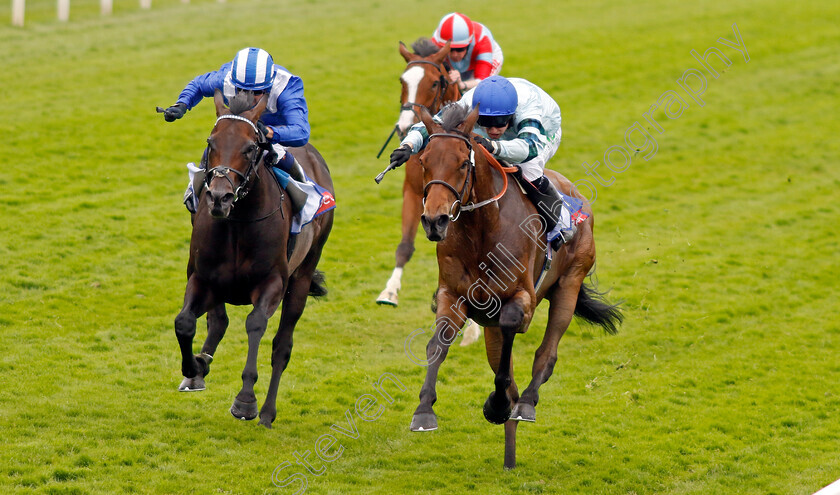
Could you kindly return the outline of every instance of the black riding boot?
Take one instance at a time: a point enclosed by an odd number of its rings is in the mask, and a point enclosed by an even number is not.
[[[540,216],[546,225],[546,234],[552,231],[556,226],[559,221],[563,205],[562,197],[553,184],[547,177],[543,176],[530,183],[534,188],[525,187],[526,193],[528,197],[534,204]],[[555,251],[564,243],[569,241],[574,234],[574,225],[571,231],[563,231],[552,243],[552,247]]]

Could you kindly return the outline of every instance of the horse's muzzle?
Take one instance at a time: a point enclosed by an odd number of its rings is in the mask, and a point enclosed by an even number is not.
[[[431,218],[424,214],[421,217],[421,223],[426,233],[427,238],[431,241],[438,242],[444,240],[446,237],[447,230],[450,223],[450,219],[448,214],[441,214]]]
[[[220,191],[208,190],[206,195],[209,202],[210,210],[211,215],[215,218],[226,218],[229,216],[235,197],[234,193],[227,191]]]

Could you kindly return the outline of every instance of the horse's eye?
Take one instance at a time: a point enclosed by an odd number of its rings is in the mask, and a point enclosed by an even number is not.
[[[469,161],[464,161],[461,166],[460,169],[462,170],[466,169],[469,164]]]

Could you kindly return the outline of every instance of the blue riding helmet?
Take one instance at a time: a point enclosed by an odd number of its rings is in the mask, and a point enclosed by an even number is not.
[[[495,75],[481,81],[476,87],[473,95],[472,106],[479,105],[479,112],[478,125],[485,127],[502,127],[508,123],[515,113],[518,103],[518,96],[512,83],[502,76]]]
[[[271,87],[275,76],[274,62],[270,54],[266,51],[258,48],[251,47],[240,50],[235,57],[232,64],[231,73],[231,79],[235,87],[244,90],[257,91],[266,89]]]

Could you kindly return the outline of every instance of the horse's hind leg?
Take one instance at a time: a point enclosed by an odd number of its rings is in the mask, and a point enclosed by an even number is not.
[[[414,244],[423,209],[422,202],[422,172],[416,159],[410,159],[406,165],[406,174],[403,189],[402,218],[402,237],[395,254],[396,261],[395,268],[384,289],[377,298],[377,303],[396,306],[398,302],[398,293],[401,287],[401,279],[403,268],[411,258],[415,249]]]
[[[202,378],[206,373],[205,363],[197,360],[193,354],[192,345],[196,330],[196,324],[197,318],[204,314],[210,304],[210,294],[198,281],[197,277],[190,277],[185,292],[184,304],[181,311],[175,319],[175,329],[182,357],[182,372],[184,379],[179,386],[179,391],[195,391],[204,389],[204,383]]]
[[[260,424],[270,429],[277,413],[276,402],[280,379],[289,362],[293,345],[293,333],[296,325],[304,310],[312,278],[312,276],[298,278],[290,282],[288,291],[284,297],[278,331],[273,340],[271,361],[272,371],[266,399],[260,411]]]
[[[246,330],[248,338],[248,350],[245,368],[243,369],[242,376],[243,385],[233,402],[230,411],[234,417],[245,420],[250,420],[256,418],[258,410],[254,386],[258,378],[257,359],[260,341],[265,332],[268,320],[280,304],[285,284],[278,275],[263,283],[261,287],[254,291],[253,309],[246,318]]]
[[[549,317],[545,334],[541,344],[535,353],[535,357],[532,369],[532,380],[524,391],[514,409],[511,419],[533,422],[536,414],[535,407],[538,403],[540,386],[548,380],[552,374],[557,358],[557,350],[559,342],[567,329],[573,316],[577,300],[578,291],[583,278],[571,277],[568,281],[553,288],[549,296],[550,302]]]

